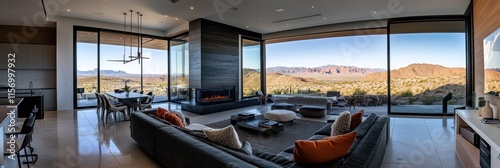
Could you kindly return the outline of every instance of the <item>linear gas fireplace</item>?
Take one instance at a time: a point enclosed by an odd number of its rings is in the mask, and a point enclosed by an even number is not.
[[[212,104],[228,102],[235,101],[235,91],[234,87],[229,87],[231,88],[223,88],[203,89],[195,89],[195,100],[197,104]]]

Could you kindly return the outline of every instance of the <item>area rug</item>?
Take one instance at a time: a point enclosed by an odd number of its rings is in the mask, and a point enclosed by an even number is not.
[[[235,128],[241,141],[249,141],[252,147],[261,151],[276,154],[282,151],[292,145],[294,145],[295,140],[299,140],[300,139],[305,140],[312,136],[315,132],[327,124],[325,123],[303,120],[295,120],[293,125],[289,123],[285,123],[285,130],[276,134],[271,135],[261,134],[257,132],[235,126]],[[208,124],[207,126],[214,128],[222,128],[230,125],[230,119]]]

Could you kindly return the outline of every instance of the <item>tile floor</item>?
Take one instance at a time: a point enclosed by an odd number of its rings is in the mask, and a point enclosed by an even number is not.
[[[142,151],[130,136],[129,121],[119,121],[115,123],[111,118],[106,126],[98,119],[95,109],[83,109],[71,111],[45,112],[45,119],[36,121],[33,145],[35,153],[39,154],[39,160],[33,167],[39,168],[74,167],[87,167],[91,168],[100,167],[145,167],[160,167]],[[387,148],[382,167],[410,168],[414,167],[445,168],[462,168],[461,164],[455,154],[455,140],[453,126],[453,117],[414,118],[402,117],[391,117],[391,138]],[[254,106],[206,115],[198,115],[184,111],[185,116],[190,117],[192,123],[206,124],[228,119],[228,116],[246,111],[260,113],[266,112],[269,106]],[[181,110],[179,105],[167,103],[153,105],[175,110]],[[17,167],[17,163],[4,157],[6,167]],[[329,117],[320,119],[301,118],[321,122],[325,122]]]

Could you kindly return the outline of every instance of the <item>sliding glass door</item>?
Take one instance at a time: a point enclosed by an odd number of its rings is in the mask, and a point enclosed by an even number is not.
[[[242,46],[241,51],[242,70],[241,74],[242,78],[242,98],[256,96],[255,92],[261,91],[261,42],[256,40],[242,38],[241,45]]]
[[[98,91],[98,80],[97,76],[98,72],[98,32],[86,31],[76,31],[76,62],[77,62],[76,67],[76,107],[80,108],[85,107],[92,107],[97,105],[97,100],[95,96],[94,92]]]
[[[170,76],[171,88],[170,92],[171,100],[174,101],[184,100],[188,99],[189,89],[189,38],[186,34],[185,36],[176,37],[170,41],[170,61],[171,59],[170,68]]]
[[[390,112],[393,114],[420,114],[443,115],[443,102],[448,103],[446,114],[453,114],[454,108],[465,105],[466,91],[466,64],[465,21],[436,21],[429,22],[393,23],[390,28],[390,88],[391,105]]]

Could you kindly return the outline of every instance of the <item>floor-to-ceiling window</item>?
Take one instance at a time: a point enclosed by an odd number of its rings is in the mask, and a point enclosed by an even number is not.
[[[76,31],[76,52],[77,58],[76,71],[76,97],[77,107],[90,107],[98,105],[96,99],[94,92],[97,92],[98,82],[97,74],[98,68],[98,32],[86,31]]]
[[[155,95],[154,102],[165,101],[169,100],[168,99],[168,47],[167,40],[162,39],[148,38],[144,37],[142,41],[143,47],[142,53],[145,58],[148,58],[142,60],[143,68],[143,89],[144,94],[151,94]]]
[[[75,98],[75,108],[92,107],[97,105],[96,98],[94,92],[112,92],[117,89],[123,89],[126,83],[131,87],[131,91],[146,94],[150,93],[155,96],[155,102],[168,100],[168,47],[167,40],[159,37],[143,36],[126,32],[113,31],[91,28],[77,27],[75,31],[75,63],[76,79]],[[138,57],[139,53],[141,57]]]
[[[184,35],[182,36],[176,37],[170,40],[170,76],[171,88],[170,95],[172,101],[182,100],[186,100],[188,98],[189,90],[189,35]]]
[[[333,113],[348,109],[347,101],[350,99],[355,100],[355,106],[367,109],[371,112],[387,113],[387,37],[384,29],[376,33],[367,35],[363,33],[359,33],[355,32],[348,36],[338,36],[289,41],[266,44],[266,81],[267,93],[272,95],[279,101],[280,97],[295,96],[303,96],[336,97],[332,99],[342,100],[339,107],[334,109]],[[328,91],[333,95],[327,95]]]
[[[442,108],[443,100],[448,94],[451,94],[451,100],[447,101],[448,104],[447,113],[453,113],[455,107],[461,106],[465,105],[466,91],[466,50],[465,21],[434,21],[432,22],[414,22],[392,23],[390,29],[390,77],[391,107],[390,112],[394,114],[416,114],[443,114]]]
[[[261,91],[261,42],[256,40],[242,38],[241,44],[242,48],[241,47],[242,75],[242,97],[248,97],[255,96],[257,91]]]

